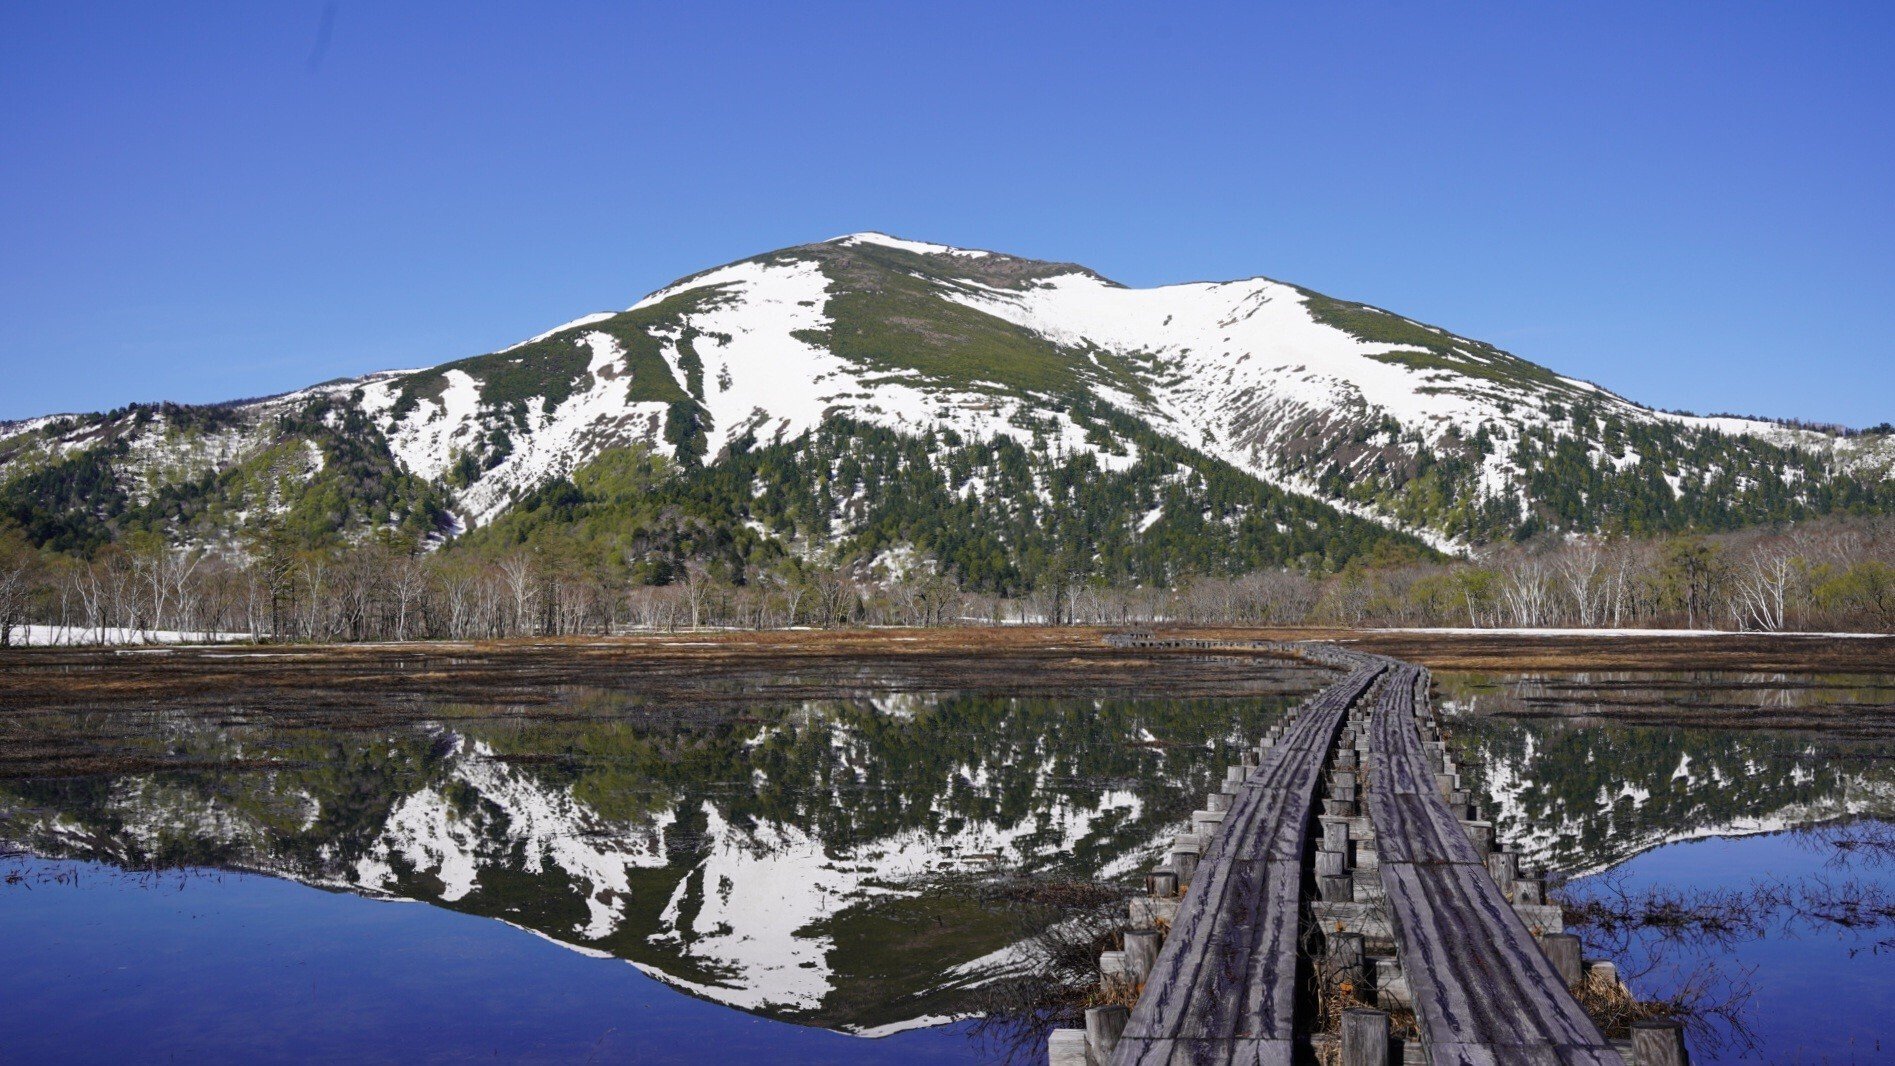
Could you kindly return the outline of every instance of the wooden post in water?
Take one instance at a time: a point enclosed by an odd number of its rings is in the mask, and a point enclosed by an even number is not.
[[[1171,853],[1170,860],[1181,886],[1190,884],[1199,864],[1199,854],[1194,851],[1177,850]]]
[[[1142,985],[1148,980],[1160,950],[1162,938],[1158,932],[1150,930],[1136,930],[1125,933],[1125,968],[1126,976],[1134,986]]]
[[[1491,823],[1482,821],[1465,822],[1469,836],[1476,848],[1485,853],[1492,850],[1494,839],[1494,828]]]
[[[1325,902],[1353,902],[1353,877],[1347,874],[1318,877],[1318,883],[1321,900]]]
[[[1322,823],[1322,834],[1320,847],[1324,850],[1347,854],[1350,838],[1348,821],[1330,820]]]
[[[1089,1066],[1086,1035],[1085,1030],[1073,1029],[1056,1029],[1049,1035],[1048,1052],[1049,1066]]]
[[[1544,875],[1535,874],[1523,874],[1516,878],[1514,885],[1514,903],[1519,904],[1544,905],[1545,901],[1545,882]]]
[[[1325,933],[1326,964],[1337,983],[1348,982],[1360,990],[1364,984],[1363,962],[1365,947],[1365,937],[1362,933],[1333,932]]]
[[[1688,1066],[1689,1058],[1684,1040],[1683,1026],[1679,1022],[1653,1019],[1632,1022],[1631,1028],[1633,1049],[1632,1066]]]
[[[1387,1066],[1389,1058],[1389,1016],[1382,1011],[1364,1007],[1354,1007],[1343,1012],[1341,1023],[1341,1066]]]
[[[1490,874],[1496,882],[1504,895],[1511,895],[1517,871],[1517,854],[1508,851],[1496,850],[1487,855],[1487,866]]]
[[[1563,982],[1570,988],[1579,984],[1583,978],[1583,970],[1580,941],[1578,935],[1563,933],[1548,933],[1541,937],[1542,948]]]
[[[1109,1063],[1129,1019],[1129,1009],[1123,1006],[1111,1005],[1086,1009],[1085,1015],[1087,1047],[1094,1063]]]

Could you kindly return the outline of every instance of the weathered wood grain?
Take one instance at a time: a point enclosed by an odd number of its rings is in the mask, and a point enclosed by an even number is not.
[[[1405,664],[1395,667],[1378,694],[1372,715],[1372,773],[1368,810],[1376,835],[1382,885],[1422,1037],[1435,1064],[1623,1063],[1578,1004],[1488,872],[1483,858],[1449,811],[1434,782],[1414,716],[1419,669]]]
[[[1236,793],[1203,857],[1112,1060],[1119,1064],[1194,1063],[1289,1063],[1295,1036],[1296,967],[1304,861],[1322,769],[1348,708],[1363,696],[1385,667],[1378,664],[1355,671],[1306,702]]]
[[[1117,1064],[1290,1063],[1297,1050],[1295,1005],[1299,922],[1314,809],[1326,762],[1349,709],[1375,687],[1358,788],[1373,830],[1365,842],[1376,860],[1356,872],[1382,882],[1387,912],[1430,1061],[1461,1066],[1532,1064],[1624,1066],[1623,1060],[1586,1017],[1486,868],[1488,860],[1443,798],[1442,751],[1425,743],[1416,717],[1427,723],[1426,672],[1411,665],[1330,646],[1304,646],[1304,655],[1350,673],[1305,703],[1263,752],[1261,763],[1236,784],[1220,824],[1216,826],[1111,1061]],[[1230,646],[1214,641],[1177,641],[1167,647]],[[1335,910],[1363,904],[1319,904]]]

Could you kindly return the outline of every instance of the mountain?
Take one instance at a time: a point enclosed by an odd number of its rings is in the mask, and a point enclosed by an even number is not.
[[[282,396],[210,406],[157,405],[0,424],[0,512],[40,546],[83,553],[136,531],[180,542],[232,542],[267,526],[309,539],[382,527],[440,537],[639,525],[651,551],[922,551],[974,584],[1016,588],[1051,570],[1158,581],[1180,568],[1233,568],[1466,546],[1547,531],[1718,529],[1840,511],[1895,511],[1895,440],[1736,418],[1705,418],[1659,412],[1482,343],[1379,309],[1264,278],[1134,289],[1081,267],[863,233],[761,255],[687,277],[618,312],[590,314],[504,350],[427,368],[329,382]]]

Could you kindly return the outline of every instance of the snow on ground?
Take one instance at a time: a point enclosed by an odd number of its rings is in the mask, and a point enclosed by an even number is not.
[[[1363,341],[1313,318],[1296,288],[1263,278],[1221,283],[1195,283],[1139,289],[1116,286],[1091,275],[1074,272],[1025,290],[989,288],[983,293],[947,293],[950,298],[1016,323],[1064,345],[1094,344],[1117,351],[1154,353],[1181,374],[1175,399],[1198,420],[1209,410],[1228,411],[1225,425],[1247,413],[1229,408],[1268,395],[1283,409],[1331,410],[1366,404],[1381,408],[1410,426],[1449,421],[1471,427],[1494,412],[1492,403],[1456,393],[1418,391],[1441,374],[1377,360],[1373,355],[1417,349],[1401,345]],[[1468,378],[1453,374],[1455,385],[1467,385]]]
[[[179,644],[212,643],[251,640],[249,633],[148,630],[113,627],[92,627],[30,625],[12,627],[11,638],[14,645],[40,646]]]
[[[511,502],[513,488],[533,488],[549,479],[570,473],[602,448],[637,440],[654,441],[661,433],[666,404],[656,401],[629,403],[625,398],[627,383],[622,372],[625,351],[616,338],[597,330],[570,339],[573,345],[589,351],[586,384],[550,413],[537,404],[528,404],[533,432],[515,437],[513,452],[461,495],[461,503],[473,524],[489,521]]]
[[[640,302],[642,307],[685,290],[727,285],[735,298],[686,317],[688,325],[701,334],[692,343],[703,364],[705,399],[716,435],[709,446],[712,453],[749,430],[763,443],[792,438],[816,426],[839,396],[860,387],[850,365],[825,349],[795,337],[796,332],[824,330],[831,324],[825,311],[830,282],[817,263],[802,261],[770,264],[747,262],[721,268]],[[678,354],[674,345],[665,353],[675,366]]]
[[[831,239],[828,243],[847,246],[873,244],[923,254],[948,255],[966,258],[983,258],[994,254],[989,251],[958,248],[952,246],[908,240],[873,231],[866,231]]]
[[[439,400],[421,400],[406,417],[388,427],[387,437],[393,455],[413,474],[430,479],[438,478],[445,472],[456,449],[470,446],[478,439],[480,428],[475,418],[480,404],[480,385],[463,370],[451,369],[443,373],[444,387]],[[399,381],[389,380],[364,389],[363,408],[372,415],[386,416],[399,397]]]
[[[570,329],[591,325],[616,317],[620,312],[605,311],[587,314],[529,338],[502,350],[509,351],[544,340]]]
[[[1296,288],[1263,278],[1223,283],[1196,283],[1141,289],[1120,287],[1088,274],[1073,272],[1021,291],[978,286],[942,295],[1031,330],[1062,346],[1093,345],[1131,355],[1154,356],[1168,374],[1146,409],[1175,436],[1273,484],[1299,494],[1323,498],[1313,486],[1276,468],[1272,461],[1299,432],[1304,418],[1393,416],[1406,427],[1431,435],[1454,425],[1468,432],[1500,417],[1496,397],[1520,399],[1514,389],[1462,375],[1420,370],[1374,357],[1414,347],[1364,341],[1314,319]],[[1482,472],[1483,484],[1510,485],[1504,450],[1495,450]],[[1454,546],[1443,537],[1412,529],[1442,549]],[[1358,507],[1363,516],[1386,522],[1385,517]]]
[[[896,372],[869,372],[795,336],[800,331],[821,331],[832,324],[826,312],[831,280],[813,260],[769,263],[744,262],[710,271],[647,297],[635,307],[649,307],[684,292],[707,287],[724,287],[732,298],[687,316],[684,323],[698,334],[692,345],[704,365],[705,397],[714,428],[710,452],[749,433],[764,442],[793,439],[817,426],[830,411],[843,411],[868,422],[911,434],[946,426],[977,440],[1003,435],[1029,443],[1035,434],[1019,423],[1035,419],[1051,427],[1054,447],[1070,453],[1092,452],[1105,470],[1124,470],[1137,460],[1135,448],[1116,456],[1087,441],[1085,430],[1065,415],[1046,415],[1035,403],[998,395],[1000,386],[948,389]],[[957,250],[861,233],[845,240],[944,252]],[[673,344],[665,352],[675,369],[679,353]]]

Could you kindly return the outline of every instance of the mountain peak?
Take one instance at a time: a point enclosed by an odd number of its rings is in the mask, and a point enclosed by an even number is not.
[[[840,246],[874,245],[926,255],[947,255],[968,258],[985,258],[997,254],[986,250],[968,249],[942,244],[905,239],[877,231],[862,231],[830,239],[821,243]]]

